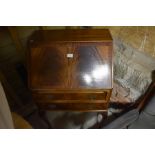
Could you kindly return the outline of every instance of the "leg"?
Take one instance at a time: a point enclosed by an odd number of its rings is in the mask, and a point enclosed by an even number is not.
[[[96,115],[98,115],[98,127],[99,129],[102,128],[107,121],[107,112],[100,112]]]

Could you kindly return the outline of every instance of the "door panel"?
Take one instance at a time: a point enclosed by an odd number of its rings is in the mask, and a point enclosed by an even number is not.
[[[67,44],[55,44],[53,45],[40,47],[38,48],[32,49],[31,54],[31,73],[30,73],[32,78],[31,81],[32,88],[37,89],[37,88],[41,89],[60,88],[67,88],[68,86],[68,61],[66,57],[66,54],[68,50],[68,46],[65,45]]]
[[[111,47],[107,45],[106,46],[101,44],[87,44],[81,43],[83,44],[75,44],[75,49],[74,51],[75,59],[72,66],[73,66],[72,73],[72,88],[85,88],[87,89],[92,88],[96,88],[100,89],[104,88],[111,88],[112,86],[111,79],[112,81],[112,69],[111,54],[110,49],[111,51]]]

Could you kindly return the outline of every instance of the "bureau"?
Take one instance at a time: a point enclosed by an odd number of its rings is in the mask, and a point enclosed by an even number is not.
[[[39,30],[34,32],[29,39],[28,44],[29,49],[27,55],[28,80],[29,88],[31,89],[33,97],[39,108],[46,110],[55,110],[78,111],[107,111],[109,100],[111,95],[113,78],[112,49],[112,37],[107,29],[82,29],[72,30],[66,29],[68,30]]]

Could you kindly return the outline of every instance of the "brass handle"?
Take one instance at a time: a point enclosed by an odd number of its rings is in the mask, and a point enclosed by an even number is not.
[[[73,56],[73,53],[67,53],[66,57],[67,55],[67,58],[73,58],[74,54]]]

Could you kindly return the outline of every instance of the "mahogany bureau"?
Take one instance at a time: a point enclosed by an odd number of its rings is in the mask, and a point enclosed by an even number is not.
[[[46,110],[87,111],[102,111],[106,112],[108,107],[109,100],[111,95],[113,78],[112,52],[112,37],[107,29],[82,29],[72,30],[66,29],[68,30],[39,30],[34,32],[30,38],[28,43],[29,47],[28,57],[28,79],[29,87],[32,91],[33,97],[39,108]]]

